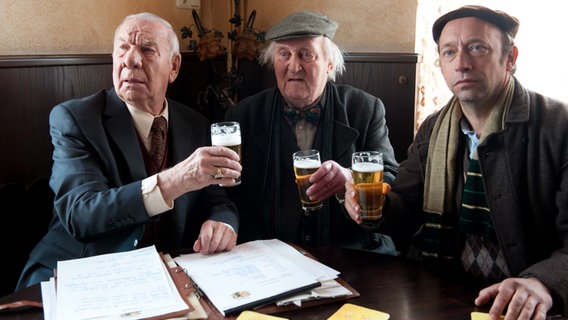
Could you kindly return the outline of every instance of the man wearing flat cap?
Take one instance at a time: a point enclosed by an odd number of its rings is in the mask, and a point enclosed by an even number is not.
[[[352,221],[346,213],[342,205],[345,181],[351,178],[350,168],[352,152],[375,150],[383,153],[386,182],[391,182],[396,174],[398,165],[388,135],[384,105],[380,99],[351,86],[334,84],[334,79],[345,70],[342,52],[332,40],[339,24],[319,12],[300,11],[292,14],[271,27],[266,34],[266,39],[272,41],[261,53],[259,61],[274,70],[278,87],[271,88],[243,100],[226,112],[226,119],[240,122],[243,142],[242,157],[242,184],[227,191],[238,206],[241,218],[239,241],[274,238],[302,245],[333,245],[396,254],[390,238],[367,231]],[[307,212],[302,210],[294,175],[292,156],[295,151],[317,149],[320,153],[322,165],[310,178],[313,185],[306,191],[312,200],[323,200],[323,209]]]
[[[476,305],[490,304],[489,312],[491,319],[499,319],[499,315],[506,314],[505,319],[545,319],[547,315],[568,314],[568,135],[565,127],[568,122],[568,104],[525,89],[514,75],[518,50],[514,43],[520,21],[506,13],[479,6],[464,6],[439,18],[433,25],[433,37],[438,46],[440,67],[446,83],[454,95],[446,105],[423,122],[408,152],[408,159],[401,163],[398,174],[386,199],[380,231],[391,235],[398,249],[408,242],[408,255],[445,271],[458,270],[480,280],[480,292],[475,301]],[[353,220],[360,222],[359,208],[354,198],[354,190],[350,180],[346,185],[345,205]]]

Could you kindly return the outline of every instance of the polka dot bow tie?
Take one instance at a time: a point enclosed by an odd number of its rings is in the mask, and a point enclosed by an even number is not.
[[[284,109],[284,114],[288,123],[293,127],[299,120],[304,119],[312,124],[317,125],[318,122],[321,115],[321,106],[316,106],[305,109],[297,109],[292,107],[286,106]]]

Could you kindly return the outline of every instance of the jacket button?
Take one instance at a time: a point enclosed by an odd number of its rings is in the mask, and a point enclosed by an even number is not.
[[[133,243],[133,247],[136,248],[138,244],[138,239],[134,239]]]

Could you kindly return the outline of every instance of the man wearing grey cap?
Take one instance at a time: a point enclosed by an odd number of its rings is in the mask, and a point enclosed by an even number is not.
[[[261,54],[259,61],[274,70],[278,85],[243,100],[226,112],[226,120],[238,121],[241,125],[243,145],[242,162],[242,185],[226,190],[239,207],[241,219],[239,241],[263,238],[276,238],[302,245],[326,244],[361,249],[367,249],[395,254],[394,246],[388,237],[368,232],[353,222],[345,212],[341,203],[346,179],[350,178],[351,154],[356,151],[376,150],[383,153],[386,181],[391,182],[396,174],[398,165],[389,138],[385,118],[385,108],[380,99],[358,89],[345,85],[336,85],[333,80],[345,70],[342,52],[332,40],[339,25],[321,13],[308,11],[294,13],[280,21],[267,31],[266,39],[271,41]],[[297,150],[316,149],[320,151],[323,166],[310,177],[313,184],[307,191],[312,200],[323,200],[323,208],[312,212],[302,212],[293,169],[292,154]]]
[[[542,95],[523,87],[514,74],[518,50],[514,43],[520,21],[506,13],[479,6],[464,6],[439,18],[433,25],[433,37],[438,47],[440,67],[446,83],[454,95],[446,105],[423,122],[408,152],[408,159],[401,163],[398,174],[386,199],[381,231],[392,235],[396,245],[410,241],[408,255],[447,271],[457,270],[479,279],[480,291],[474,303],[479,306],[493,301],[489,311],[490,319],[499,319],[503,313],[506,319],[545,319],[547,315],[568,314],[568,131],[568,104]],[[359,207],[355,201],[352,184],[348,181],[345,206],[354,220],[360,222]]]

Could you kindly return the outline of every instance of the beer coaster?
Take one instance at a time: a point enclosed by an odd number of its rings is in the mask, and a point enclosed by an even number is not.
[[[289,320],[286,318],[278,317],[276,316],[268,315],[261,313],[248,310],[245,310],[238,316],[236,320]]]
[[[489,315],[488,313],[478,312],[472,312],[471,315],[471,320],[490,320]],[[500,319],[504,319],[504,316],[501,316]]]
[[[390,314],[376,310],[367,308],[349,303],[345,303],[345,304],[326,320],[348,320],[387,320],[390,318]]]

